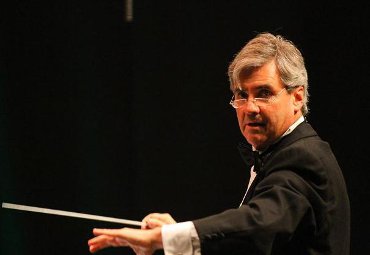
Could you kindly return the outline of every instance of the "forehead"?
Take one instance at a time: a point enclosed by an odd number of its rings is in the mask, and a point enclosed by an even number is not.
[[[247,90],[263,86],[266,87],[266,86],[271,87],[283,87],[279,72],[274,61],[270,61],[262,66],[251,71],[247,73],[241,75],[240,80],[240,88],[238,89]]]

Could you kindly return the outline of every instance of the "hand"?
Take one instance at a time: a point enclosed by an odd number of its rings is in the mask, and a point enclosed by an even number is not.
[[[137,255],[151,255],[157,250],[163,248],[161,232],[161,228],[150,229],[148,230],[144,230],[128,228],[124,228],[120,229],[94,229],[93,232],[96,237],[93,238],[88,241],[89,249],[92,254],[102,249],[109,247],[131,247]]]
[[[142,224],[141,228],[144,229],[152,229],[157,227],[161,227],[166,224],[175,224],[176,222],[169,213],[152,213],[148,215],[142,220]]]

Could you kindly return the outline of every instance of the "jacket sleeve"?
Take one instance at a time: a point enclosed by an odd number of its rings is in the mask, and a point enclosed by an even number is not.
[[[272,249],[276,250],[278,245],[284,245],[292,236],[300,224],[305,224],[304,231],[315,231],[314,213],[311,206],[309,197],[315,196],[314,191],[306,181],[297,174],[291,171],[277,171],[270,174],[257,184],[254,193],[253,198],[237,209],[231,209],[219,214],[193,221],[200,239],[202,255],[213,254],[270,254]]]

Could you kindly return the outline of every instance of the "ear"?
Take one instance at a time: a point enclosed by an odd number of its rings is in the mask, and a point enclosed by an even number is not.
[[[294,90],[292,99],[293,101],[294,111],[295,113],[299,111],[301,111],[303,105],[304,93],[304,87],[302,86],[300,86],[295,89]]]

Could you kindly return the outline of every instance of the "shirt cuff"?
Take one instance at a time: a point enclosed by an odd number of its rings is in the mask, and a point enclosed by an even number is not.
[[[163,247],[165,255],[200,255],[200,244],[198,235],[192,221],[183,222],[175,224],[165,225],[162,226],[162,235]]]

